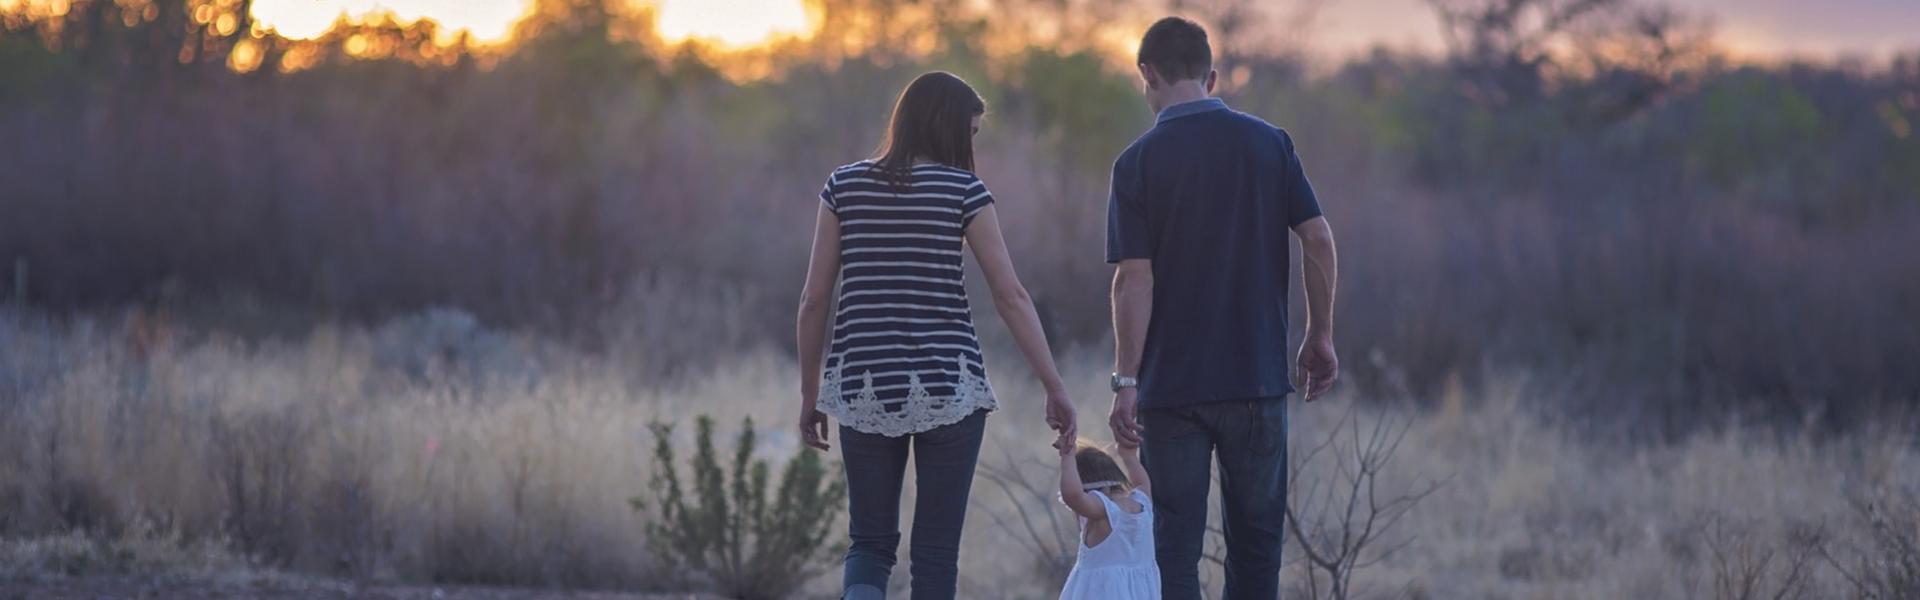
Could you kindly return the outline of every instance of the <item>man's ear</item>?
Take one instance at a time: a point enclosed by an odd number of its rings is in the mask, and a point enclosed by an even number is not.
[[[1141,77],[1146,83],[1149,89],[1158,89],[1159,85],[1159,78],[1151,66],[1146,63],[1139,63],[1137,66],[1140,72]]]
[[[1206,92],[1210,94],[1214,93],[1217,80],[1217,71],[1210,69],[1204,79],[1204,84]]]

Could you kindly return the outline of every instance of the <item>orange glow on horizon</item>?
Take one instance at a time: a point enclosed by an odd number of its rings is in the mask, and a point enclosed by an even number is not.
[[[519,0],[255,0],[252,13],[263,27],[290,39],[311,39],[323,35],[341,18],[356,22],[370,20],[382,14],[391,14],[395,20],[404,23],[427,19],[439,24],[442,34],[449,37],[464,29],[479,43],[505,42],[511,33],[513,24],[526,13],[527,5]]]
[[[664,0],[659,4],[658,27],[661,35],[670,42],[697,39],[724,47],[741,48],[763,44],[781,36],[801,36],[809,32],[813,27],[801,0],[734,0],[727,2],[716,2],[712,0]]]
[[[341,17],[354,22],[366,21],[381,14],[390,14],[402,24],[426,18],[440,25],[442,35],[450,37],[465,29],[476,42],[486,44],[508,41],[515,23],[527,14],[531,4],[524,0],[256,0],[252,12],[262,26],[290,39],[313,39],[326,33]],[[781,37],[806,35],[812,27],[802,0],[643,0],[640,4],[657,8],[659,33],[668,41],[698,40],[714,46],[737,49],[755,46]]]

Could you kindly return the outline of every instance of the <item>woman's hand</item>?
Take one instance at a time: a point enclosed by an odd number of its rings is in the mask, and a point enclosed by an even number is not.
[[[816,409],[814,403],[803,403],[799,423],[801,437],[805,445],[819,450],[826,451],[830,450],[829,439],[829,422],[826,414]]]
[[[1047,425],[1059,434],[1056,444],[1064,443],[1070,446],[1077,438],[1077,417],[1075,409],[1070,399],[1063,393],[1055,393],[1049,392],[1045,408]]]

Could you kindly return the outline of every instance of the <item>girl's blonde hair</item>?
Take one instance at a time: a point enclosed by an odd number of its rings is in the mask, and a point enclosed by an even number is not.
[[[1131,483],[1123,470],[1113,456],[1107,451],[1092,443],[1083,440],[1076,443],[1074,454],[1076,469],[1085,488],[1090,491],[1114,486],[1131,487]]]

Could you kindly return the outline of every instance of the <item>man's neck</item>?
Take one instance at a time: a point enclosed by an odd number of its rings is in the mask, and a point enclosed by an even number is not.
[[[1165,103],[1161,110],[1184,103],[1206,99],[1211,97],[1201,82],[1197,80],[1185,80],[1171,84],[1164,96]]]

